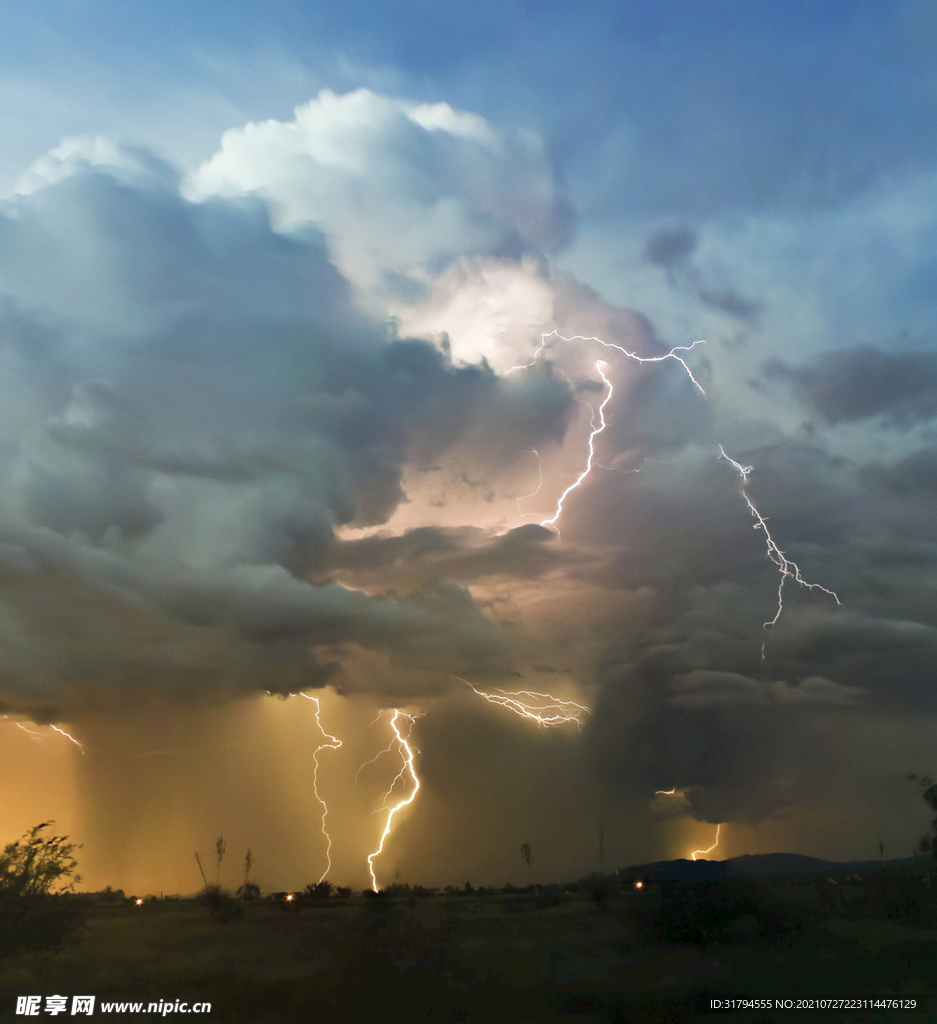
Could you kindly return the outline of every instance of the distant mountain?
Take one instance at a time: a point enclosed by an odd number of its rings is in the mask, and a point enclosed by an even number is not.
[[[814,875],[839,876],[845,874],[864,874],[881,868],[881,862],[877,860],[845,862],[833,862],[793,853],[772,853],[755,855],[744,855],[723,861],[687,860],[683,859],[630,866],[619,873],[627,876],[689,881],[716,880],[734,878],[759,878],[801,875]],[[921,871],[937,870],[937,863],[931,858],[920,857],[889,860],[884,862],[885,870]]]

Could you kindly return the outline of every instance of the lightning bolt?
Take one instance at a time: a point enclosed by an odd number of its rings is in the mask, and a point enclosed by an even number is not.
[[[680,364],[695,387],[705,396],[705,391],[679,352],[688,352],[704,341],[696,341],[688,346],[676,346],[664,355],[652,357],[642,357],[620,346],[595,337],[580,336],[564,337],[555,330],[548,333],[542,333],[540,344],[529,363],[513,366],[505,372],[505,377],[516,371],[529,368],[537,361],[546,346],[548,337],[567,342],[595,342],[607,348],[616,350],[635,362],[644,363],[656,363],[672,359]],[[564,490],[558,501],[553,515],[542,520],[540,526],[551,526],[559,536],[560,531],[556,524],[563,510],[563,505],[567,496],[581,485],[593,467],[595,438],[606,429],[605,409],[613,394],[613,386],[603,371],[604,361],[598,359],[594,365],[608,391],[598,409],[598,423],[596,423],[596,413],[593,411],[586,466],[575,481]],[[541,486],[542,482],[542,466],[541,462]]]
[[[78,747],[82,754],[86,754],[86,746],[69,733],[55,725],[50,724],[49,728],[50,728],[66,738],[76,746]]]
[[[387,747],[378,752],[378,754],[361,764],[355,775],[355,785],[357,785],[361,771],[367,766],[376,762],[383,754],[388,753],[392,750],[397,740],[392,738]]]
[[[595,364],[596,369],[608,389],[605,397],[599,407],[598,412],[599,422],[597,427],[594,411],[591,424],[592,428],[588,442],[588,454],[586,466],[577,479],[565,489],[558,500],[553,516],[542,520],[540,526],[551,526],[560,534],[556,522],[562,512],[564,502],[569,493],[579,487],[582,482],[591,471],[594,457],[594,446],[595,438],[604,431],[607,425],[604,413],[605,408],[612,397],[614,389],[611,383],[604,373],[602,367],[606,365],[603,360],[597,360]]]
[[[765,628],[771,628],[778,622],[783,610],[784,585],[790,577],[806,589],[817,589],[834,598],[838,605],[843,604],[835,592],[819,584],[805,580],[798,565],[784,554],[771,535],[765,518],[753,503],[746,489],[746,484],[753,467],[742,465],[730,457],[720,443],[719,448],[720,457],[726,459],[738,472],[742,480],[741,493],[755,521],[754,528],[764,531],[768,558],[778,567],[780,573],[777,608],[773,618],[764,623]],[[673,359],[682,366],[693,385],[705,396],[705,391],[680,353],[690,351],[704,341],[697,341],[688,346],[677,346],[664,355],[652,357],[642,357],[620,346],[596,337],[579,336],[565,337],[554,331],[541,335],[541,341],[530,363],[511,367],[506,374],[532,366],[544,351],[549,337],[568,342],[593,342],[622,353],[628,358],[641,363],[658,362]],[[613,386],[603,371],[604,361],[597,360],[595,366],[608,390],[598,410],[598,423],[593,412],[586,465],[575,481],[562,492],[552,516],[542,520],[540,525],[552,527],[559,534],[557,523],[568,495],[582,484],[593,468],[595,438],[606,429],[605,409],[613,395]],[[765,655],[765,645],[762,643],[762,659]],[[542,460],[540,470],[542,486]]]
[[[698,854],[707,854],[713,850],[719,844],[720,836],[721,823],[717,823],[716,828],[716,833],[715,842],[707,849],[695,850],[691,855],[692,860],[696,862]]]
[[[521,509],[520,502],[528,498],[536,496],[541,490],[543,483],[543,467],[542,458],[537,450],[530,450],[528,453],[536,456],[538,460],[539,480],[536,490],[528,494],[520,496],[516,499],[519,514],[523,517],[535,515],[537,513],[524,513]]]
[[[674,788],[668,791],[654,791],[656,795],[675,795],[676,791]]]
[[[741,492],[755,521],[753,528],[764,531],[768,558],[779,568],[780,574],[777,609],[773,618],[764,623],[764,628],[769,629],[777,623],[783,610],[783,594],[784,586],[788,578],[792,578],[799,584],[807,589],[817,589],[833,597],[837,604],[841,606],[841,602],[837,594],[819,584],[806,581],[802,576],[799,566],[787,557],[771,536],[766,520],[751,500],[746,490],[747,479],[753,470],[753,466],[743,466],[725,453],[723,446],[719,445],[720,457],[726,459],[738,472],[742,481]],[[764,655],[764,646],[761,653]]]
[[[541,727],[557,726],[569,722],[574,722],[581,728],[582,714],[591,715],[591,709],[575,702],[562,700],[551,695],[528,690],[508,691],[497,688],[492,692],[479,690],[466,680],[457,676],[450,677],[464,683],[478,695],[490,703],[504,707],[521,717],[534,721]]]
[[[391,830],[394,817],[398,811],[412,803],[420,787],[420,782],[415,769],[415,752],[408,742],[409,730],[406,737],[400,731],[397,724],[399,717],[405,717],[413,725],[414,717],[403,712],[396,708],[390,721],[404,764],[385,796],[385,804],[397,782],[405,772],[409,771],[413,784],[413,788],[409,796],[402,799],[392,807],[387,808],[388,814],[378,848],[367,857],[373,890],[378,891],[379,887],[372,862],[382,853],[385,841]]]
[[[325,749],[339,749],[342,745],[341,741],[326,732],[320,721],[320,707],[318,698],[301,692],[300,696],[312,701],[316,706],[315,715],[316,723],[325,741],[318,746],[313,755],[314,766],[313,781],[313,790],[316,798],[322,807],[321,830],[326,840],[326,867],[318,881],[323,881],[330,870],[331,866],[330,854],[332,842],[326,827],[328,808],[324,800],[318,791],[317,780],[319,765],[319,753]]]
[[[69,733],[56,725],[50,724],[48,727],[61,735],[78,747],[82,754],[86,753],[86,746]],[[11,720],[9,715],[3,715],[4,719],[12,721],[15,726],[27,734],[36,742],[41,742],[43,738],[42,734],[29,728],[21,722]]]

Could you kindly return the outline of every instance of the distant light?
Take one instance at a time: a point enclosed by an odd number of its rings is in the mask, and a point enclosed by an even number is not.
[[[639,889],[643,888],[643,884],[645,884],[641,881],[637,881],[636,883],[635,881],[635,889]]]
[[[286,899],[288,901],[292,901],[294,897],[292,893],[288,893],[290,894],[287,894]]]
[[[139,906],[143,904],[143,900],[142,898],[138,898],[135,900],[135,904]]]

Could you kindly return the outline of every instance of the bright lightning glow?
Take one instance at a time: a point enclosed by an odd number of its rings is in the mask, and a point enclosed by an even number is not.
[[[79,748],[83,755],[86,751],[87,747],[69,733],[57,726],[49,724],[49,728],[57,732]],[[35,742],[41,742],[43,738],[42,734],[29,728],[21,722],[13,721],[14,725],[29,736]],[[11,720],[9,715],[3,715],[3,719]]]
[[[565,701],[548,694],[527,690],[507,691],[495,687],[496,692],[481,691],[466,680],[457,676],[450,677],[464,683],[477,694],[490,703],[504,707],[518,715],[536,722],[542,727],[556,726],[569,722],[575,722],[579,728],[582,722],[581,714],[591,715],[591,709],[572,701]]]
[[[341,741],[326,732],[323,727],[320,720],[320,707],[318,698],[304,693],[299,694],[312,701],[316,707],[315,715],[316,723],[325,741],[318,746],[313,755],[314,766],[313,781],[313,790],[316,798],[322,807],[321,830],[326,840],[326,866],[318,882],[323,881],[330,870],[331,866],[330,854],[332,842],[326,827],[326,820],[328,813],[327,805],[318,791],[317,782],[317,777],[319,765],[319,753],[324,749],[339,749],[342,745]]]
[[[753,503],[746,491],[745,487],[749,474],[753,471],[753,466],[743,466],[725,453],[723,446],[719,445],[720,457],[724,458],[738,471],[742,481],[741,492],[755,521],[754,529],[764,531],[768,557],[780,569],[780,579],[778,591],[778,603],[776,613],[772,619],[764,623],[764,628],[770,628],[778,622],[783,609],[783,591],[786,580],[791,577],[799,584],[808,589],[818,589],[833,597],[838,605],[842,604],[836,593],[818,584],[804,580],[796,563],[786,557],[772,537],[768,529],[766,520]]]
[[[675,795],[676,791],[675,788],[668,791],[655,791],[655,795]]]
[[[720,457],[725,458],[738,472],[742,481],[741,492],[755,521],[754,528],[764,530],[768,557],[779,569],[778,604],[773,618],[763,624],[768,629],[777,623],[783,610],[784,587],[788,578],[792,578],[803,587],[822,591],[832,597],[841,606],[841,601],[836,593],[819,584],[809,582],[803,578],[799,566],[785,556],[771,535],[765,518],[750,499],[746,489],[747,481],[753,467],[742,465],[726,454],[719,444]],[[695,387],[705,396],[705,391],[679,352],[688,352],[704,341],[696,341],[692,345],[675,347],[664,355],[653,357],[642,357],[619,346],[596,337],[577,336],[565,337],[555,331],[541,335],[541,341],[530,363],[511,367],[507,374],[532,366],[544,351],[549,337],[568,342],[593,342],[617,351],[637,362],[662,362],[671,358],[680,364]],[[608,390],[598,410],[598,423],[593,412],[586,465],[575,481],[562,492],[552,516],[542,520],[540,525],[553,527],[559,535],[556,523],[562,513],[565,500],[570,493],[581,485],[593,468],[595,438],[606,429],[605,409],[613,395],[613,386],[601,368],[606,365],[600,360],[594,364]],[[542,464],[541,460],[540,484],[534,494],[538,493],[542,484]],[[762,658],[766,651],[762,644]]]
[[[13,724],[22,731],[26,733],[35,742],[42,742],[43,736],[39,733],[30,729],[21,722],[13,721]],[[3,715],[3,719],[10,720],[8,715]]]
[[[397,724],[398,718],[403,717],[409,719],[412,729],[413,717],[402,712],[395,708],[390,723],[403,758],[405,763],[391,787],[391,791],[397,780],[408,769],[413,782],[413,788],[409,796],[402,799],[393,807],[389,807],[384,829],[377,849],[367,857],[373,890],[377,892],[379,888],[373,865],[374,860],[382,853],[385,840],[390,833],[394,817],[398,811],[412,803],[420,787],[420,782],[415,769],[415,752],[408,742],[409,733],[405,736],[401,734]]]
[[[555,523],[563,511],[563,504],[569,493],[577,488],[591,471],[594,457],[594,442],[596,437],[604,431],[607,425],[605,418],[604,411],[613,394],[613,386],[602,370],[605,363],[601,360],[597,360],[595,364],[596,369],[608,389],[607,393],[599,407],[598,412],[599,422],[597,427],[594,412],[592,419],[592,430],[589,437],[588,446],[588,455],[585,468],[574,482],[565,489],[558,500],[553,516],[541,521],[540,526],[552,526],[559,536],[559,530]]]
[[[620,346],[595,337],[578,336],[566,337],[555,331],[541,334],[541,342],[530,363],[513,366],[505,372],[506,376],[518,370],[527,369],[535,363],[546,346],[547,339],[553,337],[566,342],[595,342],[606,348],[614,349],[636,362],[645,363],[662,362],[671,358],[680,364],[695,387],[705,396],[705,391],[693,374],[685,360],[677,352],[690,352],[696,345],[706,343],[701,340],[687,346],[677,346],[664,355],[653,357],[642,357]],[[598,424],[596,424],[596,415],[593,411],[586,466],[575,481],[564,490],[558,501],[553,515],[542,520],[540,526],[551,526],[559,536],[560,531],[556,524],[563,510],[563,504],[567,496],[581,485],[593,467],[595,438],[607,427],[604,411],[613,394],[613,386],[602,370],[606,363],[597,359],[595,366],[608,390],[598,410]],[[541,462],[541,482],[542,486],[542,466]]]
[[[79,748],[82,754],[86,754],[86,746],[83,744],[74,737],[64,730],[54,725],[50,724],[50,728],[66,738]]]
[[[721,823],[717,823],[716,828],[716,834],[714,843],[709,848],[696,850],[691,855],[692,860],[696,862],[698,854],[708,854],[718,846],[720,839],[720,835]]]

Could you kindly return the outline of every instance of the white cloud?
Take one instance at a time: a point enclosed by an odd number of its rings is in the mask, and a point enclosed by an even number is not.
[[[554,250],[568,238],[569,212],[538,137],[531,133],[498,131],[477,115],[456,111],[444,103],[417,105],[360,89],[340,97],[327,90],[296,109],[293,122],[258,121],[224,133],[220,150],[193,175],[187,185],[188,196],[260,194],[269,201],[278,229],[312,222],[326,234],[334,260],[358,284],[393,286],[394,276],[425,268],[437,271],[461,255],[513,255]]]

